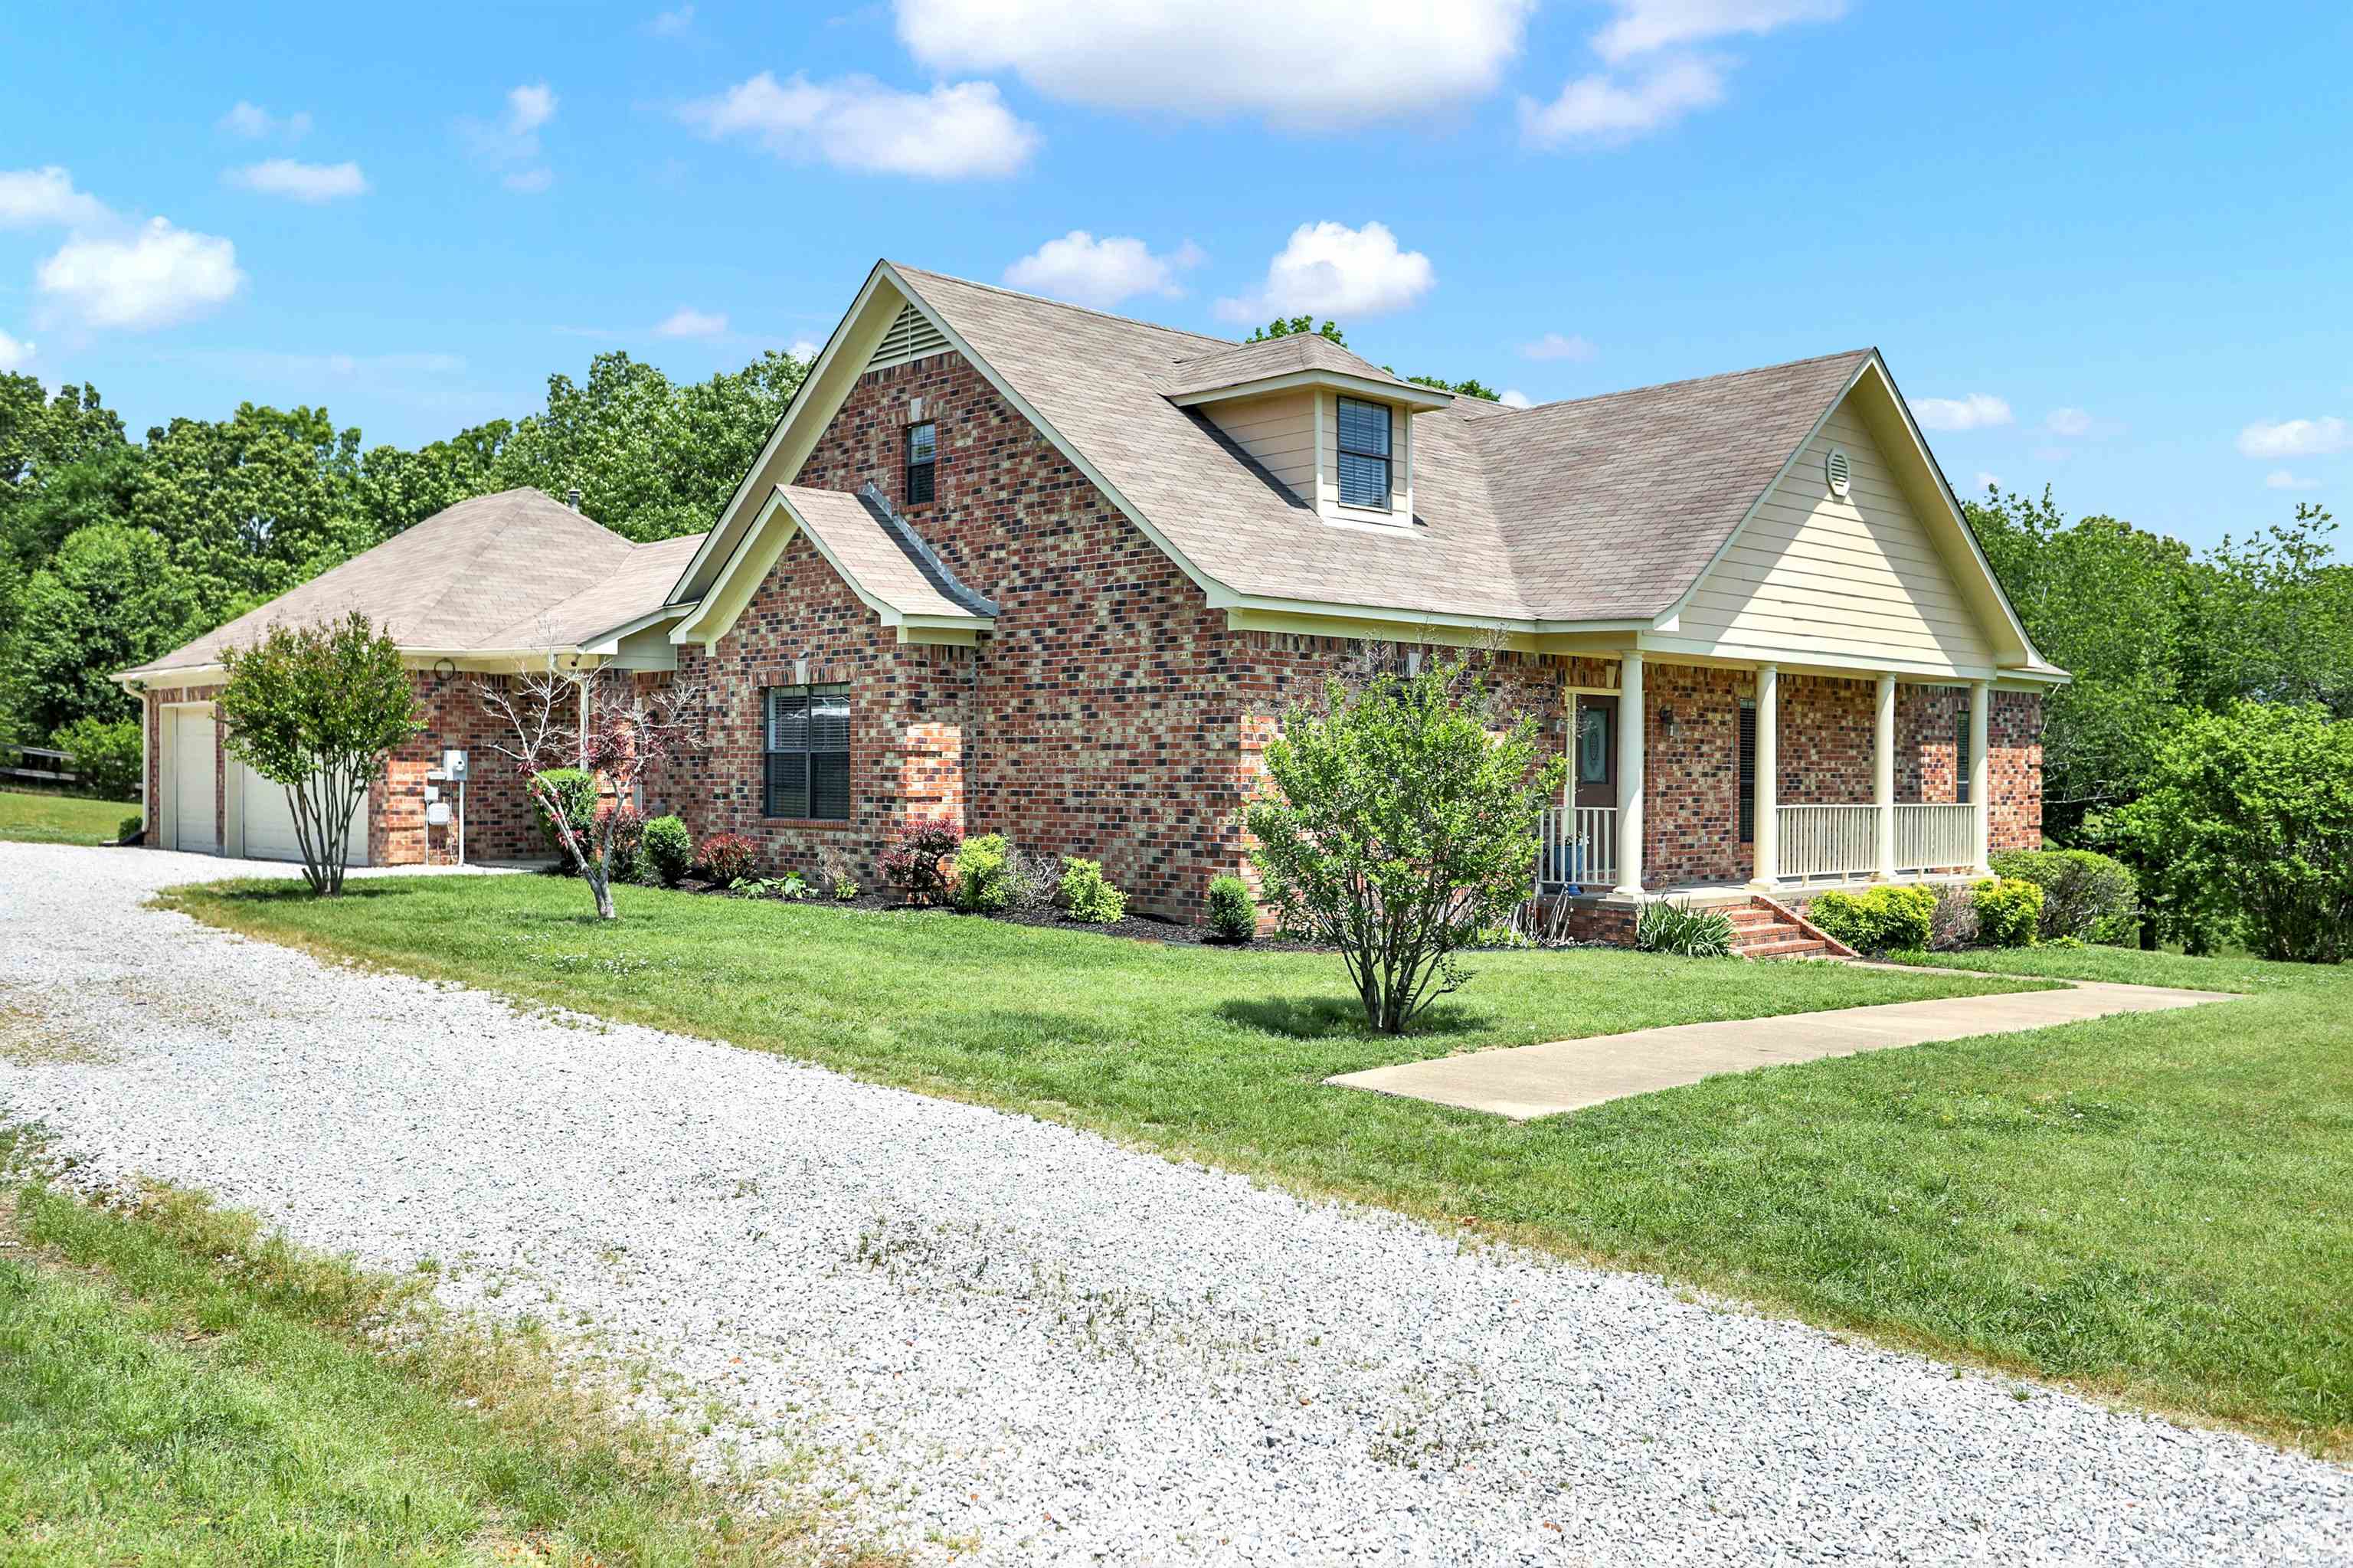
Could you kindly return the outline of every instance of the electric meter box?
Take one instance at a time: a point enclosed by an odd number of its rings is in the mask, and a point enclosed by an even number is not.
[[[426,806],[425,820],[428,826],[439,826],[448,824],[451,820],[451,807],[448,801],[433,801]]]
[[[445,748],[442,753],[441,770],[450,782],[465,782],[468,778],[468,751],[463,748]]]

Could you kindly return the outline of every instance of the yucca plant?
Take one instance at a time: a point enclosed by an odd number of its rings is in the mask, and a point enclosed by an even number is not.
[[[1696,907],[1661,899],[1644,901],[1638,912],[1635,935],[1637,950],[1690,958],[1722,958],[1732,956],[1735,930],[1729,916],[1719,907]]]

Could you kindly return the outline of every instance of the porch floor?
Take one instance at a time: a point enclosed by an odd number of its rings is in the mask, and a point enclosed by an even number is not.
[[[1639,898],[1608,888],[1587,886],[1575,893],[1566,893],[1561,883],[1540,884],[1537,895],[1546,899],[1565,897],[1580,906],[1608,908],[1632,908],[1644,900],[1670,899],[1701,905],[1744,903],[1761,891],[1744,882],[1684,882],[1645,887]],[[1803,882],[1778,882],[1765,895],[1785,903],[1831,891],[1860,892],[1880,884],[1876,877],[1867,874],[1841,878],[1825,878]],[[1937,885],[1970,883],[1978,879],[1977,873],[1897,873],[1896,883]]]

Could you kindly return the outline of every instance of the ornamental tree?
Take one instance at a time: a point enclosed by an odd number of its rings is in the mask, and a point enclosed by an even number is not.
[[[513,767],[519,784],[546,821],[561,853],[589,886],[598,918],[617,917],[610,887],[626,817],[618,810],[599,810],[603,797],[628,801],[649,768],[702,746],[706,688],[696,683],[641,688],[627,670],[559,671],[551,666],[541,673],[478,681],[476,700],[510,732],[511,738],[490,746]],[[597,779],[597,789],[567,790],[554,775],[574,768]]]
[[[315,895],[335,895],[343,890],[351,820],[393,750],[422,728],[410,681],[394,642],[355,610],[340,621],[302,626],[273,625],[251,649],[227,648],[222,657],[227,677],[217,702],[228,751],[258,774],[284,789],[292,811],[306,877]]]
[[[1464,662],[1432,663],[1409,674],[1385,669],[1355,686],[1336,677],[1326,683],[1322,709],[1294,708],[1264,754],[1266,782],[1243,814],[1266,899],[1287,932],[1339,948],[1370,1027],[1401,1034],[1424,1006],[1469,980],[1455,955],[1532,895],[1541,813],[1560,790],[1566,761],[1556,757],[1538,767],[1538,726],[1533,715],[1514,715],[1500,733],[1490,729],[1487,694]]]

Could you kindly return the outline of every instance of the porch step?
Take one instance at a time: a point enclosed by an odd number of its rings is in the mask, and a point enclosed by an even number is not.
[[[1820,939],[1803,937],[1790,927],[1780,927],[1790,934],[1787,937],[1759,943],[1740,942],[1736,944],[1736,953],[1740,957],[1755,959],[1779,959],[1828,957],[1828,946]]]
[[[1756,959],[1777,959],[1834,957],[1828,944],[1796,926],[1783,912],[1760,900],[1724,911],[1734,927],[1733,951],[1739,957]]]

